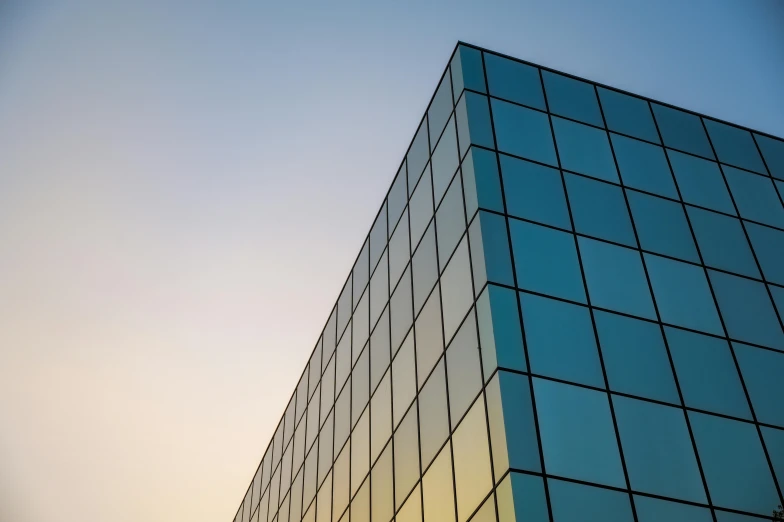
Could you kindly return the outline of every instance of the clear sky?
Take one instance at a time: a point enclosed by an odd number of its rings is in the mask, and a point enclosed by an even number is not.
[[[784,5],[778,0],[428,2],[178,1],[16,1],[0,2],[0,462],[0,520],[19,522],[230,521],[237,507],[457,40],[462,40],[784,137]]]

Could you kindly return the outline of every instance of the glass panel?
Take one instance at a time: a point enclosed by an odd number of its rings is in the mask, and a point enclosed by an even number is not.
[[[319,435],[318,448],[319,452],[318,475],[318,482],[320,486],[332,466],[333,460],[333,415],[331,412]]]
[[[328,362],[335,350],[336,346],[336,309],[333,308],[322,335],[323,339],[322,356],[322,371],[325,370]]]
[[[419,454],[419,444],[417,408],[413,406],[408,412],[394,433],[394,441],[395,453],[394,460],[396,497],[398,506],[400,505],[414,486],[420,477]]]
[[[491,104],[496,135],[499,150],[551,165],[557,166],[557,161],[547,114],[501,101],[493,98]]]
[[[387,522],[392,518],[394,511],[393,486],[393,473],[392,446],[390,444],[373,467],[371,479],[371,520],[374,522]]]
[[[700,261],[682,205],[668,200],[631,191],[627,191],[628,199],[642,249],[698,263]]]
[[[624,195],[621,188],[615,185],[592,180],[584,177],[566,173],[564,177],[575,227],[577,232],[624,244],[636,248],[636,242]]]
[[[397,426],[416,395],[417,388],[414,347],[413,335],[409,335],[396,356],[392,364],[393,398],[393,414],[394,426]]]
[[[442,450],[438,457],[424,475],[422,483],[424,502],[424,521],[454,522],[455,517],[455,506],[450,449],[448,442],[446,447]]]
[[[435,456],[448,436],[450,431],[447,400],[446,384],[443,361],[439,363],[419,394],[420,427],[422,467],[426,468]]]
[[[370,522],[370,480],[366,480],[362,485],[359,491],[351,502],[350,508],[351,522]],[[352,482],[352,488],[354,485]]]
[[[436,249],[435,226],[431,223],[424,235],[422,241],[414,254],[412,262],[412,269],[414,289],[414,309],[416,315],[423,305],[426,299],[429,295],[438,278],[438,265]]]
[[[510,228],[515,259],[518,285],[522,288],[584,303],[586,300],[573,235],[515,220],[510,220]]]
[[[352,361],[355,363],[369,336],[369,292],[366,292],[362,297],[352,318]]]
[[[760,277],[754,258],[750,249],[740,221],[734,218],[692,207],[687,207],[688,214],[703,260],[706,265],[752,277]],[[748,224],[747,228],[752,236],[751,227],[756,225]]]
[[[466,91],[458,103],[455,111],[456,115],[457,130],[461,157],[465,155],[471,144],[493,149],[495,145],[487,97]]]
[[[323,425],[327,414],[331,409],[334,403],[335,391],[335,367],[334,369],[335,360],[333,356],[328,365],[322,381],[321,400],[321,424]]]
[[[473,522],[496,522],[497,520],[496,516],[495,501],[494,495],[492,493],[483,503],[481,507],[477,511],[470,519]]]
[[[619,181],[612,153],[606,131],[555,117],[552,120],[562,168],[604,180],[618,183]]]
[[[432,192],[430,176],[428,175],[423,178],[421,183],[417,186],[411,198],[409,206],[410,228],[412,251],[413,251],[424,233],[430,221],[434,211],[433,207]]]
[[[477,209],[481,208],[503,212],[503,202],[498,171],[498,165],[495,153],[473,147],[462,163],[462,175],[464,183],[467,216],[470,221]]]
[[[723,169],[733,196],[742,217],[780,228],[784,228],[784,207],[775,192],[772,180],[766,177],[759,176],[729,167],[724,167]]]
[[[352,426],[357,422],[369,400],[369,362],[368,351],[366,348],[362,353],[358,359],[357,363],[352,372]]]
[[[348,279],[344,285],[337,303],[338,312],[337,321],[337,336],[340,337],[348,324],[351,315],[352,305],[352,276],[350,274]]]
[[[495,475],[500,478],[509,467],[537,472],[541,471],[540,458],[528,377],[500,370],[486,388],[486,396]]]
[[[422,514],[421,495],[417,484],[417,488],[406,498],[405,503],[395,517],[396,522],[422,522]],[[399,504],[401,502],[400,495],[396,489],[396,500]]]
[[[412,142],[406,158],[408,170],[408,180],[409,194],[413,191],[424,169],[429,157],[429,148],[427,130],[427,122],[425,117],[422,122]]]
[[[449,123],[433,154],[431,162],[432,166],[433,184],[435,201],[437,206],[459,166],[459,159],[457,139],[454,122],[451,118]]]
[[[336,389],[340,389],[349,375],[352,363],[351,350],[351,328],[348,328],[338,344],[336,351]]]
[[[411,289],[410,268],[407,268],[400,282],[394,292],[390,303],[391,325],[391,339],[393,352],[397,349],[403,341],[413,322],[412,300]]]
[[[548,473],[618,487],[626,487],[607,395],[596,391],[540,379],[534,379],[535,396],[545,463]]]
[[[604,125],[593,85],[585,82],[547,71],[542,71],[542,75],[547,97],[550,112],[556,114],[601,127]]]
[[[784,430],[782,430],[766,427],[761,427],[761,431],[763,436],[764,442],[777,477],[780,484],[784,478]]]
[[[496,214],[480,211],[471,225],[469,235],[475,288],[477,292],[483,287],[485,282],[489,281],[514,286],[514,281],[512,271],[511,256],[509,250],[509,241],[505,218]]]
[[[440,272],[442,271],[466,229],[466,225],[463,204],[462,188],[459,177],[455,177],[446,194],[436,214],[437,241]]]
[[[368,410],[365,410],[351,435],[351,485],[352,495],[356,492],[367,474],[369,470],[369,453],[370,449],[369,444],[369,419]]]
[[[563,185],[559,171],[530,162],[517,159],[510,156],[500,155],[507,209],[508,214],[515,216],[570,230],[571,226],[565,198]]]
[[[490,95],[526,105],[545,111],[545,104],[538,69],[531,66],[498,56],[490,54],[485,54],[485,63]]]
[[[424,383],[429,373],[440,357],[444,349],[443,337],[442,333],[440,296],[437,287],[429,299],[416,321],[415,330],[417,369],[418,381],[420,386]]]
[[[388,211],[388,230],[391,235],[399,220],[407,203],[408,199],[405,161],[397,174],[393,182],[389,192],[387,201]]]
[[[408,214],[405,210],[400,225],[393,233],[389,243],[389,270],[391,286],[393,289],[399,280],[411,256],[409,242]]]
[[[451,67],[453,76],[453,86],[456,99],[463,87],[483,92],[485,92],[485,82],[482,64],[482,53],[474,48],[467,47],[463,45],[459,45],[453,59]]]
[[[601,311],[595,311],[594,316],[604,361],[605,369],[610,388],[615,391],[676,404],[680,403],[670,364],[659,326],[655,324]]]
[[[375,461],[391,436],[392,432],[392,411],[391,378],[388,372],[384,377],[371,400],[371,462]]]
[[[718,315],[703,268],[698,266],[688,264],[648,254],[643,254],[662,321],[681,326],[719,335],[723,334],[721,322]]]
[[[518,309],[516,293],[511,289],[489,285],[480,297],[477,304],[477,316],[479,327],[479,333],[481,354],[485,380],[489,377],[496,367],[505,368],[521,371],[526,371],[526,366]]]
[[[717,506],[768,515],[771,511],[771,501],[777,498],[777,493],[754,425],[700,413],[688,412],[700,459],[705,475],[713,504]]]
[[[382,253],[386,247],[388,235],[387,226],[386,205],[383,205],[374,223],[370,232],[369,239],[370,246],[369,250],[370,254],[370,267],[372,273],[380,258]]]
[[[615,91],[599,87],[597,89],[608,128],[615,131],[649,141],[659,142],[658,134],[647,101]]]
[[[438,87],[428,110],[428,118],[431,147],[435,147],[445,125],[450,116],[453,105],[450,71],[447,69]]]
[[[554,522],[568,522],[584,520],[589,521],[616,522],[633,522],[634,518],[631,508],[628,494],[616,491],[557,480],[549,479],[548,483]]]
[[[297,400],[296,409],[296,416],[295,414],[298,423],[305,411],[307,404],[307,399],[308,369],[306,368],[301,376],[296,389]]]
[[[520,293],[520,302],[523,312],[523,320],[531,370],[534,373],[569,381],[604,388],[604,379],[594,337],[593,326],[588,308],[529,294]]]
[[[632,489],[639,491],[695,502],[707,502],[705,492],[692,445],[683,410],[619,396],[612,396],[625,461]]]
[[[496,490],[498,509],[499,522],[549,522],[549,518],[543,480],[539,477],[512,472],[508,475]]]
[[[319,407],[320,399],[318,395],[316,394],[308,406],[307,418],[306,441],[305,452],[308,452],[315,441],[318,433],[319,423]]]
[[[447,350],[446,356],[447,360],[447,373],[449,393],[449,405],[452,429],[463,416],[472,402],[480,392],[482,383],[477,333],[474,315],[471,313],[462,325]]]
[[[770,228],[747,222],[746,227],[749,237],[762,269],[766,280],[778,284],[784,285],[784,244],[784,232]]]
[[[337,458],[335,462],[333,477],[333,520],[337,520],[348,505],[350,493],[349,487],[350,473],[350,446],[346,446]]]
[[[757,172],[763,174],[767,174],[751,134],[747,131],[712,120],[703,118],[706,127],[719,161]]]
[[[780,386],[780,382],[784,373],[784,354],[758,348],[738,343],[733,343],[734,348],[753,407],[758,421],[784,427],[784,408],[782,407]]]
[[[292,465],[294,470],[298,470],[304,461],[305,449],[305,442],[306,420],[301,421],[296,430],[293,441],[293,461]],[[265,469],[265,474],[269,474],[269,470]],[[265,461],[265,466],[269,467],[266,463]]]
[[[764,136],[755,133],[754,137],[761,151],[768,169],[773,177],[784,179],[784,141]]]
[[[458,522],[465,522],[471,513],[478,507],[493,485],[490,461],[490,455],[487,436],[487,427],[483,400],[478,400],[473,405],[454,433],[452,440],[454,445],[455,462],[454,467],[458,513]]]
[[[711,159],[714,159],[711,147],[699,117],[679,110],[652,103],[651,105],[661,134],[665,145]]]
[[[386,305],[389,298],[389,287],[387,253],[386,249],[371,279],[370,294],[370,321],[371,327],[374,327]]]
[[[587,283],[592,305],[651,319],[656,317],[647,282],[638,251],[580,237],[578,241]]]
[[[680,190],[683,201],[721,212],[732,214],[736,213],[717,163],[712,162],[667,149],[667,155],[669,156],[673,171]]]
[[[784,349],[784,335],[764,285],[757,282],[719,272],[709,271],[710,279],[714,289],[720,310],[730,337],[735,339],[779,349]]]
[[[660,147],[611,133],[611,139],[623,183],[627,186],[678,200],[678,196],[664,150]]]
[[[299,522],[301,518],[302,506],[302,496],[303,476],[304,472],[300,472],[298,476],[294,479],[290,495],[290,519]],[[264,515],[259,519],[266,520],[266,516]]]
[[[467,238],[464,238],[442,275],[441,283],[443,306],[443,323],[445,340],[448,343],[465,317],[474,300]]]
[[[375,389],[390,363],[389,324],[388,309],[385,309],[381,319],[377,325],[371,337],[370,350],[370,376],[371,390]]]
[[[672,522],[712,522],[713,520],[709,509],[695,506],[636,495],[634,495],[634,502],[639,522],[659,522],[663,521]]]
[[[317,502],[317,522],[330,522],[332,510],[332,498],[331,475],[330,478],[318,493]]]

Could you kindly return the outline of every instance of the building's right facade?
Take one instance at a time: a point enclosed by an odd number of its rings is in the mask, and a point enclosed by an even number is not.
[[[752,522],[770,518],[784,498],[784,141],[779,139],[460,43],[440,83],[236,516],[235,522],[724,522]]]

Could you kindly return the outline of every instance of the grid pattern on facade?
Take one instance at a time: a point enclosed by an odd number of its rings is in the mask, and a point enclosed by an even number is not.
[[[454,54],[236,516],[235,522],[417,521],[590,520],[759,520],[781,502],[784,476],[784,413],[780,383],[784,374],[784,141],[461,44]]]

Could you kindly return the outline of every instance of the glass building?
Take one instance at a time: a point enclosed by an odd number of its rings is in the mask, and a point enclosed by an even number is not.
[[[235,517],[234,522],[504,522],[736,522],[765,520],[784,499],[784,140],[463,44],[458,44],[406,154]]]

